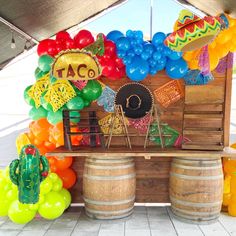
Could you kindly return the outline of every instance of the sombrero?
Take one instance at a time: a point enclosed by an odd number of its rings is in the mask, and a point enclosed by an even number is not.
[[[116,94],[115,101],[115,105],[121,105],[123,109],[124,113],[125,116],[132,119],[139,119],[143,117],[149,113],[152,107],[153,103],[153,96],[151,92],[147,87],[142,84],[136,83],[128,83],[119,88],[119,89]]]
[[[200,48],[214,40],[214,39],[218,34],[222,28],[226,19],[223,15],[219,17],[206,16],[202,19],[190,12],[186,10],[181,10],[179,18],[175,24],[175,31],[168,36],[165,40],[164,44],[174,51],[183,51],[181,52],[191,51]]]

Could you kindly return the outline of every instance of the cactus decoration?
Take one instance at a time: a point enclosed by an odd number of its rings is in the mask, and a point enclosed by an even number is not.
[[[40,156],[38,149],[34,145],[26,145],[22,148],[18,159],[13,160],[10,165],[10,178],[13,183],[18,186],[19,194],[19,202],[26,204],[33,204],[37,203],[39,199],[40,187],[40,183],[47,177],[49,169],[49,164],[47,158],[43,156]]]

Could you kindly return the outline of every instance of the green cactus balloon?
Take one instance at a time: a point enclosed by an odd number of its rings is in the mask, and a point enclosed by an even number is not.
[[[39,199],[40,187],[40,183],[47,177],[49,169],[49,164],[47,158],[43,156],[40,156],[38,149],[34,145],[26,145],[22,148],[18,159],[12,161],[10,165],[10,178],[13,183],[18,186],[19,194],[19,202],[26,204],[33,204],[37,203]]]

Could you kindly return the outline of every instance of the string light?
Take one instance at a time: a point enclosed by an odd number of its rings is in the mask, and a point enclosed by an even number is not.
[[[24,52],[27,52],[31,47],[31,41],[30,40],[26,40],[24,48]]]
[[[11,45],[11,49],[15,49],[16,47],[14,35],[13,31],[12,30],[12,34]]]

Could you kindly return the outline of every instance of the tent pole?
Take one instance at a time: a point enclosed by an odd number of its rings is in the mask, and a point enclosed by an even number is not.
[[[153,19],[153,0],[150,0],[150,40],[152,40],[152,35],[153,37],[152,33],[152,29]]]

